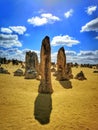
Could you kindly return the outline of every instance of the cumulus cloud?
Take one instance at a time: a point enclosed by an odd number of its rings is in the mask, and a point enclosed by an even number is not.
[[[94,19],[87,23],[83,26],[82,25],[82,29],[79,31],[82,32],[88,31],[86,32],[91,31],[93,31],[98,32],[98,18],[97,18],[95,19]]]
[[[24,34],[26,31],[26,27],[24,26],[9,26],[10,29],[15,32],[19,34]]]
[[[70,10],[64,13],[64,15],[67,19],[68,18],[73,15],[73,11],[74,13],[73,9],[70,9]]]
[[[62,36],[57,36],[53,37],[52,42],[51,40],[51,45],[54,46],[65,45],[69,47],[73,47],[71,46],[76,45],[80,43],[79,41],[74,39],[75,38],[68,36],[70,35],[66,35]]]
[[[23,61],[25,61],[25,58],[26,52],[31,51],[33,51],[37,53],[38,57],[39,57],[40,52],[36,50],[27,49],[21,50],[17,48],[8,48],[10,49],[0,50],[0,57],[6,57],[8,59],[15,59]]]
[[[96,12],[97,6],[89,6],[86,10],[86,11],[88,15],[92,15],[92,14],[95,10]]]
[[[21,42],[18,40],[18,36],[17,35],[7,34],[0,34],[0,47],[8,48],[13,47],[15,46],[20,47],[22,46]]]
[[[97,64],[98,62],[98,50],[94,50],[96,51],[79,51],[81,52],[77,54],[78,60],[81,64],[81,60],[83,64],[84,63]]]
[[[1,30],[2,33],[6,33],[11,34],[12,32],[13,31],[8,28],[6,28],[2,27]]]
[[[65,50],[66,58],[67,63],[72,62],[72,63],[85,64],[89,64],[87,63],[92,64],[97,64],[98,62],[98,50],[92,51],[88,50],[90,51],[81,51],[78,53],[74,51],[69,50],[71,51]],[[57,52],[51,54],[53,55],[50,57],[52,57],[52,61],[56,62],[57,60]]]
[[[55,21],[59,21],[61,19],[59,17],[55,16],[54,16],[50,13],[44,13],[39,16],[36,16],[28,19],[28,21],[27,19],[28,23],[33,24],[35,26],[41,26],[47,24],[51,24],[55,22]]]
[[[79,51],[81,52],[77,55],[82,56],[91,56],[92,54],[92,56],[96,54],[96,51]]]
[[[17,59],[19,58],[16,58],[16,55],[22,54],[21,53],[20,49],[19,51],[18,48],[9,48],[11,49],[0,50],[0,56],[2,57],[6,57],[8,59],[14,59],[12,58]]]
[[[35,17],[33,17],[29,19],[28,20],[29,23],[34,25],[35,26],[41,26],[49,22],[47,20],[46,18],[41,18],[37,16]]]
[[[69,50],[65,51],[66,55],[69,56],[75,56],[77,53],[74,51],[67,51]]]
[[[68,50],[70,51],[66,50],[65,51],[67,63],[71,62],[75,63],[77,62],[79,64],[85,64],[83,63],[88,64],[88,63],[91,64],[98,64],[98,50],[93,51],[87,50],[89,51],[81,51],[78,53],[74,51]],[[27,49],[21,50],[17,48],[11,48],[7,49],[4,49],[6,50],[0,49],[0,57],[6,57],[8,59],[17,59],[23,61],[25,61],[25,58],[26,52],[31,51],[33,51],[37,53],[39,60],[40,62],[40,51],[36,50]],[[59,52],[55,52],[51,54],[51,58],[52,62],[55,62],[56,64],[57,60],[57,53]]]

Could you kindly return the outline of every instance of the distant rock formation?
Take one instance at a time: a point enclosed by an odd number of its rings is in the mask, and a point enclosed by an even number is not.
[[[61,47],[58,52],[57,57],[57,71],[56,75],[57,73],[56,77],[57,75],[57,80],[62,81],[68,79],[68,77],[66,73],[66,57],[64,47]]]
[[[68,79],[72,79],[73,77],[71,66],[71,63],[67,63],[66,67],[67,65],[66,70],[66,71],[68,78]]]
[[[26,61],[25,74],[25,78],[28,79],[33,79],[37,77],[38,75],[39,68],[38,61],[38,57],[36,53],[34,52],[28,51],[30,52],[26,52]]]
[[[14,72],[14,76],[23,76],[24,74],[23,75],[23,71],[24,70],[18,69]]]
[[[96,64],[96,69],[98,69],[98,64]]]
[[[72,71],[71,66],[72,68],[72,63],[66,63],[66,56],[65,52],[64,47],[61,47],[58,52],[57,57],[57,72],[56,70],[51,71],[53,72],[54,71],[53,76],[56,76],[56,78],[58,81],[62,81],[72,79],[73,77]]]
[[[71,67],[73,66],[72,63],[66,63],[66,56],[65,52],[64,47],[62,47],[58,50],[57,59],[57,70],[53,67],[51,70],[51,72],[55,72],[53,74],[53,76],[56,76],[56,78],[58,81],[62,81],[72,79],[73,77],[72,71]]]
[[[40,56],[40,67],[41,79],[38,91],[40,93],[53,93],[53,91],[51,81],[51,69],[50,71],[51,65],[51,53],[50,40],[48,36],[46,36],[42,41],[41,49]]]
[[[93,71],[93,73],[98,73],[98,70],[94,70],[96,71]]]
[[[83,72],[84,71],[80,71],[75,77],[75,79],[82,80],[86,80],[86,78]]]
[[[52,67],[54,68],[51,68],[51,72],[56,72],[56,68]]]
[[[0,73],[5,74],[11,74],[7,71],[9,70],[7,70],[2,67],[0,67]]]

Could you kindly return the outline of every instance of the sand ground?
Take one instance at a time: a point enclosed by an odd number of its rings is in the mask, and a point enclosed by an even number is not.
[[[40,124],[36,119],[35,121],[34,112],[35,106],[35,102],[38,96],[38,87],[40,82],[37,80],[27,80],[23,78],[25,77],[19,77],[13,76],[13,72],[18,68],[21,66],[13,66],[9,65],[7,66],[3,66],[8,69],[11,74],[9,75],[4,74],[0,74],[0,130],[98,130],[98,73],[93,73],[93,69],[85,68],[72,68],[72,71],[75,76],[81,70],[82,70],[87,78],[87,80],[81,81],[74,79],[70,79],[70,84],[69,83],[65,83],[65,85],[71,85],[73,87],[69,89],[64,88],[64,83],[61,83],[55,80],[55,77],[52,76],[52,87],[53,85],[54,92],[51,96],[51,100],[52,110],[50,114],[50,121],[49,123],[44,125]]]

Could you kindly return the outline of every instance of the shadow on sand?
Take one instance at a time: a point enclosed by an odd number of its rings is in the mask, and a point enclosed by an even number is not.
[[[71,81],[67,80],[63,80],[65,81],[59,81],[59,82],[62,86],[63,88],[68,89],[72,89],[72,86]]]
[[[39,121],[39,123],[45,125],[43,124],[48,124],[50,121],[50,116],[52,108],[52,101],[51,94],[38,94],[38,96],[36,98],[34,106],[34,113],[35,119]]]

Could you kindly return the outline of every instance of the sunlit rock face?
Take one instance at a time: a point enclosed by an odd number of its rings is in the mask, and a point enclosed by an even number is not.
[[[57,73],[56,77],[57,75],[57,80],[62,81],[62,80],[66,80],[68,77],[66,73],[66,56],[65,52],[64,47],[62,47],[58,50],[57,59]]]
[[[48,36],[46,36],[42,41],[41,49],[40,56],[40,69],[41,79],[38,91],[40,93],[52,93],[53,91],[51,81],[51,53],[50,40]]]
[[[73,78],[71,67],[70,63],[66,63],[66,56],[65,52],[64,47],[62,47],[58,50],[57,59],[57,70],[54,75],[58,78],[55,78],[59,81],[68,80],[72,78]]]

